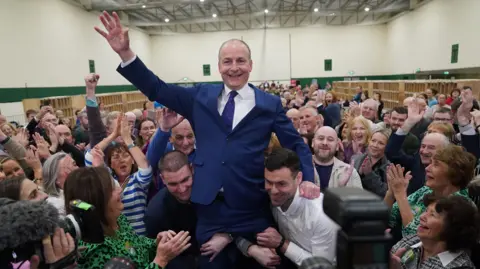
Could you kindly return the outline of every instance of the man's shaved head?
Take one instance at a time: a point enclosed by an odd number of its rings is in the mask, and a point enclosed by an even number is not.
[[[324,127],[320,127],[315,133],[315,136],[322,135],[327,135],[335,137],[337,137],[337,134],[335,130],[331,127],[327,126],[322,126]]]
[[[229,40],[228,40],[223,43],[222,44],[219,50],[219,52],[218,57],[220,61],[221,56],[221,52],[224,47],[231,46],[244,46],[246,47],[248,52],[248,57],[250,61],[251,59],[251,52],[250,48],[247,43],[242,40],[238,39],[231,39]]]

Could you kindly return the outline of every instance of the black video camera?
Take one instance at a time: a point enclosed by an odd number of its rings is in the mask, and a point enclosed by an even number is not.
[[[72,214],[67,215],[64,220],[58,220],[58,212],[52,213],[52,206],[45,202],[33,202],[19,201],[11,203],[11,210],[2,205],[1,211],[8,212],[14,210],[20,211],[13,220],[26,225],[18,225],[11,231],[11,235],[3,236],[0,240],[1,245],[7,248],[0,248],[0,268],[11,268],[11,262],[30,260],[33,255],[39,255],[41,268],[50,268],[45,266],[44,262],[43,247],[41,239],[50,233],[45,233],[45,231],[52,231],[57,227],[63,228],[65,232],[70,234],[76,241],[80,240],[90,243],[101,243],[105,240],[103,230],[98,213],[94,206],[80,200],[74,200],[69,203]],[[71,256],[69,256],[74,262],[76,253]],[[38,216],[44,216],[44,219],[38,221]],[[33,217],[28,214],[28,212],[34,212]]]
[[[336,267],[321,257],[316,257],[305,260],[302,264],[301,269],[325,269],[329,268],[346,269],[389,269],[390,250],[393,244],[393,240],[391,236],[385,232],[388,227],[389,214],[389,209],[382,199],[378,196],[370,192],[357,188],[341,187],[343,188],[330,188],[324,191],[324,196],[323,207],[326,214],[341,227],[337,235],[336,258]]]

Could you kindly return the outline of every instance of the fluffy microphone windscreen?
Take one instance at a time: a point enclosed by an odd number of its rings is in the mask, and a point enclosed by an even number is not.
[[[4,199],[0,199],[0,250],[6,249],[15,248],[29,242],[38,241],[47,235],[51,235],[58,226],[59,218],[58,210],[52,205],[45,201],[40,202],[24,201],[9,202]]]

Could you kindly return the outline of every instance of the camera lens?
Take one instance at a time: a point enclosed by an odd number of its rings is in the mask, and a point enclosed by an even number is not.
[[[68,214],[65,219],[59,223],[59,226],[64,229],[65,233],[69,233],[75,240],[79,240],[81,239],[81,235],[80,226],[75,218],[72,214]]]

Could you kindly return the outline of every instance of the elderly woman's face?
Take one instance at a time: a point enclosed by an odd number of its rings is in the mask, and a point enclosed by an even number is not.
[[[421,240],[439,240],[442,232],[444,228],[444,215],[436,211],[435,208],[436,203],[431,203],[428,207],[426,211],[420,217],[420,224],[417,229],[417,234]]]
[[[432,189],[436,190],[443,189],[451,185],[450,181],[447,176],[448,170],[448,166],[446,163],[433,159],[432,158],[432,162],[426,167],[426,179],[425,186],[427,186]]]

